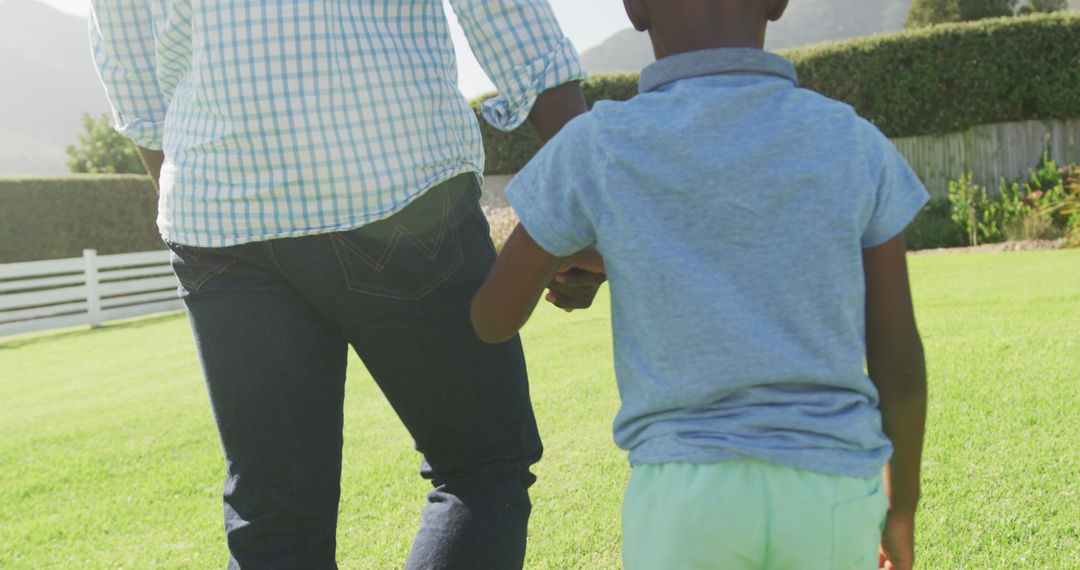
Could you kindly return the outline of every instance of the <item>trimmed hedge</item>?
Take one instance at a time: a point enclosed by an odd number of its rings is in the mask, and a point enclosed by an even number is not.
[[[891,137],[952,133],[980,124],[1025,120],[1070,118],[1080,116],[1080,14],[1056,14],[1052,15],[1002,18],[965,24],[946,25],[904,33],[797,50],[790,54],[799,68],[805,86],[852,105]]]
[[[782,52],[795,63],[803,86],[852,105],[860,114],[878,126],[889,138],[951,133],[980,124],[1013,121],[1080,117],[1080,14],[1058,14],[994,19],[962,24],[943,25],[925,29],[826,44]],[[528,127],[509,134],[497,131],[481,120],[487,154],[487,174],[511,174],[517,172],[539,147],[539,141]],[[599,75],[584,82],[589,104],[599,99],[626,100],[636,93],[637,74]]]
[[[71,175],[54,177],[0,178],[0,263],[79,257],[85,248],[94,248],[102,255],[165,249],[156,227],[157,196],[149,177],[134,175]]]

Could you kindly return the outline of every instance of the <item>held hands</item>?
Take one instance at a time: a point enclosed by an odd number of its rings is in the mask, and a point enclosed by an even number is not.
[[[887,515],[879,555],[879,570],[912,570],[914,563],[914,536],[915,522],[913,514],[899,514],[890,510]]]
[[[589,247],[563,260],[549,286],[549,293],[544,297],[548,302],[569,312],[590,307],[600,286],[607,280],[603,258],[595,247]]]

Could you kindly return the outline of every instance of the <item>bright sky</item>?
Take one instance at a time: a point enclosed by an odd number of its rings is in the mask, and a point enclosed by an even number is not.
[[[575,44],[580,52],[599,44],[619,30],[629,27],[621,2],[617,0],[550,0],[565,33]],[[458,52],[460,84],[465,95],[471,97],[493,89],[480,67],[476,62],[468,48],[464,35],[455,22],[451,23],[454,40]],[[88,0],[39,0],[62,11],[84,17],[88,15]],[[451,13],[448,2],[444,0],[447,5],[447,12]]]

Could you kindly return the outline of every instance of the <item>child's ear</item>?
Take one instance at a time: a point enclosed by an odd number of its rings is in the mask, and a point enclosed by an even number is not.
[[[768,19],[774,22],[779,20],[783,15],[788,5],[789,0],[770,0]]]
[[[644,4],[644,0],[623,0],[625,9],[630,20],[633,26],[637,31],[642,32],[648,31],[650,24],[648,16],[648,12]]]

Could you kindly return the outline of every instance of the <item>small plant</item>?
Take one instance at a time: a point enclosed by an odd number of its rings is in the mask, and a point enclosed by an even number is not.
[[[968,237],[968,244],[972,246],[978,245],[980,233],[986,234],[988,230],[996,231],[996,227],[992,228],[987,226],[985,222],[991,209],[991,205],[985,187],[974,184],[972,172],[968,172],[958,180],[950,182],[948,195],[952,210],[952,218],[962,229]]]
[[[1003,179],[1001,183],[1001,193],[997,200],[991,204],[992,216],[998,219],[1005,239],[1009,241],[1020,241],[1038,239],[1046,233],[1052,223],[1045,214],[1030,204],[1026,187],[1018,183],[1008,183]]]

